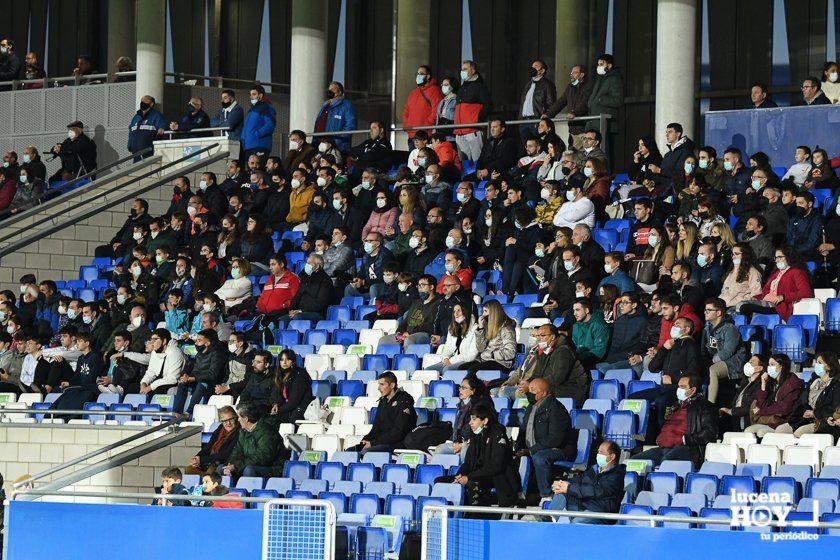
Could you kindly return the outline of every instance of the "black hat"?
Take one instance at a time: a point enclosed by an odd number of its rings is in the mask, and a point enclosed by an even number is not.
[[[82,122],[77,120],[78,121],[74,121],[67,125],[67,128],[84,128],[84,126]]]

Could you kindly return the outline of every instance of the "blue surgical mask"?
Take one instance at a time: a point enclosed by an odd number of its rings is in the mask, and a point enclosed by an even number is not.
[[[817,362],[818,363],[814,363],[814,371],[816,375],[822,376],[826,374],[825,364]]]
[[[258,100],[256,99],[250,99],[250,102],[252,106],[257,104]]]
[[[92,319],[94,319],[90,316],[83,316],[82,320],[84,324],[88,325],[92,323]]]
[[[466,194],[462,193],[457,193],[457,195],[456,196],[458,201],[462,203],[466,200]]]
[[[760,184],[760,180],[752,180],[751,185],[751,187],[755,190],[760,190],[761,186]]]
[[[681,387],[678,387],[676,391],[676,395],[679,401],[683,402],[688,398],[686,390]]]
[[[584,167],[583,171],[584,175],[588,178],[592,176],[593,172],[593,169],[588,167]]]
[[[476,435],[477,435],[481,434],[483,430],[483,426],[481,426],[476,429],[473,429],[473,433]],[[463,71],[462,74],[464,74]]]
[[[418,85],[422,85],[425,81],[425,76],[423,75],[417,74],[416,77],[416,82]]]
[[[698,254],[696,260],[697,264],[701,267],[705,267],[707,263],[707,261],[706,256],[702,254]]]
[[[334,199],[333,201],[333,205],[334,209],[338,211],[339,210],[341,209],[342,205],[341,201],[339,200]]]
[[[787,263],[783,261],[778,261],[777,260],[776,265],[779,270],[785,270],[787,267]]]
[[[364,251],[368,254],[369,254],[373,251],[373,247],[372,243],[368,242],[365,242],[364,245]]]
[[[603,469],[607,466],[608,462],[606,456],[599,454],[596,455],[596,460],[598,467]]]
[[[540,258],[544,257],[545,255],[545,253],[543,249],[535,249],[535,255]]]
[[[460,73],[460,77],[462,82],[467,80],[468,78],[468,74],[467,72],[462,70]]]
[[[708,167],[709,161],[710,160],[699,160],[698,163],[699,168],[701,169],[705,169]]]
[[[733,163],[728,161],[724,161],[724,168],[726,171],[730,171],[734,168],[734,164]]]
[[[684,168],[685,174],[689,175],[690,174],[694,171],[695,166],[694,165],[689,163],[684,163]]]
[[[304,268],[304,272],[308,275],[312,275],[313,271],[313,268],[311,264],[307,263],[305,263]]]
[[[571,261],[564,261],[564,267],[566,271],[572,271],[575,267],[574,263]]]
[[[772,365],[769,365],[767,369],[767,375],[773,379],[777,379],[779,376],[779,372],[776,366]]]
[[[574,201],[576,197],[572,190],[567,190],[566,193],[566,197],[569,202]]]

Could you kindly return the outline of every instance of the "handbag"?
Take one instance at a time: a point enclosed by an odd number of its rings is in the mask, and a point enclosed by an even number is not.
[[[636,282],[640,284],[656,284],[658,273],[658,268],[653,260],[647,260],[642,259],[631,261],[629,276]]]
[[[758,424],[770,426],[777,426],[786,422],[786,417],[779,415],[762,415],[754,413],[754,409],[758,407],[757,400],[753,400],[749,408],[750,412],[749,414],[751,423],[754,424]]]

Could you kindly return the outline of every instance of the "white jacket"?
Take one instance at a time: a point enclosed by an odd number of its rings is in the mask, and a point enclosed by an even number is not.
[[[163,385],[176,385],[185,365],[185,357],[175,341],[171,341],[165,353],[152,352],[148,353],[125,352],[123,356],[138,363],[149,365],[140,383],[148,385],[154,390]]]
[[[229,279],[214,293],[223,300],[227,309],[239,304],[252,295],[252,285],[250,279],[244,276],[236,279]]]
[[[582,222],[591,228],[595,228],[595,207],[591,200],[584,196],[580,200],[573,202],[564,202],[558,210],[553,220],[553,224],[557,227],[566,227],[573,228]]]
[[[438,354],[450,360],[451,365],[466,363],[475,360],[479,353],[476,341],[477,324],[474,321],[469,330],[462,340],[460,346],[460,350],[456,346],[456,337],[448,333],[444,344],[439,347]]]

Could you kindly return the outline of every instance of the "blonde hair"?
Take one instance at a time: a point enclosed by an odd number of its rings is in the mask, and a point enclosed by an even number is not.
[[[496,338],[504,327],[512,321],[506,314],[500,303],[496,300],[490,300],[484,304],[484,308],[488,310],[488,315],[486,323],[484,327],[486,340],[491,340]]]
[[[731,249],[735,246],[736,242],[734,235],[729,225],[724,222],[720,222],[714,224],[711,229],[714,230],[716,227],[719,231],[722,242],[722,246],[721,248],[725,247]]]
[[[697,225],[690,221],[683,221],[682,226],[685,231],[685,240],[678,239],[676,250],[676,260],[686,260],[690,258],[692,250],[696,243],[699,232]]]

